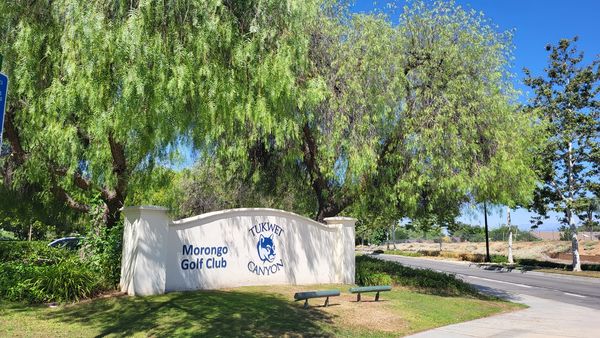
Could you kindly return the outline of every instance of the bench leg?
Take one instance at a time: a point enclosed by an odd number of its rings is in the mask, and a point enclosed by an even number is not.
[[[379,301],[379,292],[376,293],[375,301]]]
[[[308,308],[308,299],[305,299],[304,307],[305,309]]]
[[[329,297],[326,297],[326,301],[325,302],[324,307],[327,307],[329,303]]]
[[[358,293],[357,296],[357,302],[360,302],[361,298],[361,293]]]

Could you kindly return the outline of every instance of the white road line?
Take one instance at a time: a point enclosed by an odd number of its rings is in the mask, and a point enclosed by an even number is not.
[[[576,297],[583,298],[587,298],[586,296],[577,294],[570,293],[566,292],[563,292],[563,294]]]
[[[478,279],[493,282],[505,284],[513,285],[526,288],[532,288],[533,286],[523,284],[515,283],[508,282],[491,279],[473,276],[467,275],[464,277]]]

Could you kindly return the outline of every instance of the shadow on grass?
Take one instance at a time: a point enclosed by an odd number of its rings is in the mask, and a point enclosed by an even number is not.
[[[143,297],[124,297],[100,300],[65,307],[57,311],[48,313],[46,317],[68,323],[78,323],[98,329],[100,337],[111,334],[131,336],[139,332],[149,336],[202,336],[219,337],[300,335],[305,336],[332,336],[325,323],[332,323],[332,316],[318,309],[305,310],[279,297],[269,294],[232,291],[198,291],[196,292],[177,292],[159,296]]]

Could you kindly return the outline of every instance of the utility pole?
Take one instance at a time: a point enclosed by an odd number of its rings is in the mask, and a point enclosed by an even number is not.
[[[486,262],[491,262],[489,248],[489,232],[488,228],[487,209],[487,205],[485,201],[484,203],[484,220],[485,226],[486,246]]]

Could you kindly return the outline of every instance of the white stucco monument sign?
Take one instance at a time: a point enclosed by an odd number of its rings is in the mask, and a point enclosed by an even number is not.
[[[175,221],[169,218],[167,209],[159,207],[128,207],[123,209],[125,220],[120,286],[123,291],[131,295],[150,295],[181,290],[210,289],[253,285],[342,283],[354,284],[355,265],[354,240],[356,219],[344,217],[325,218],[326,225],[287,211],[259,208],[222,210]]]

